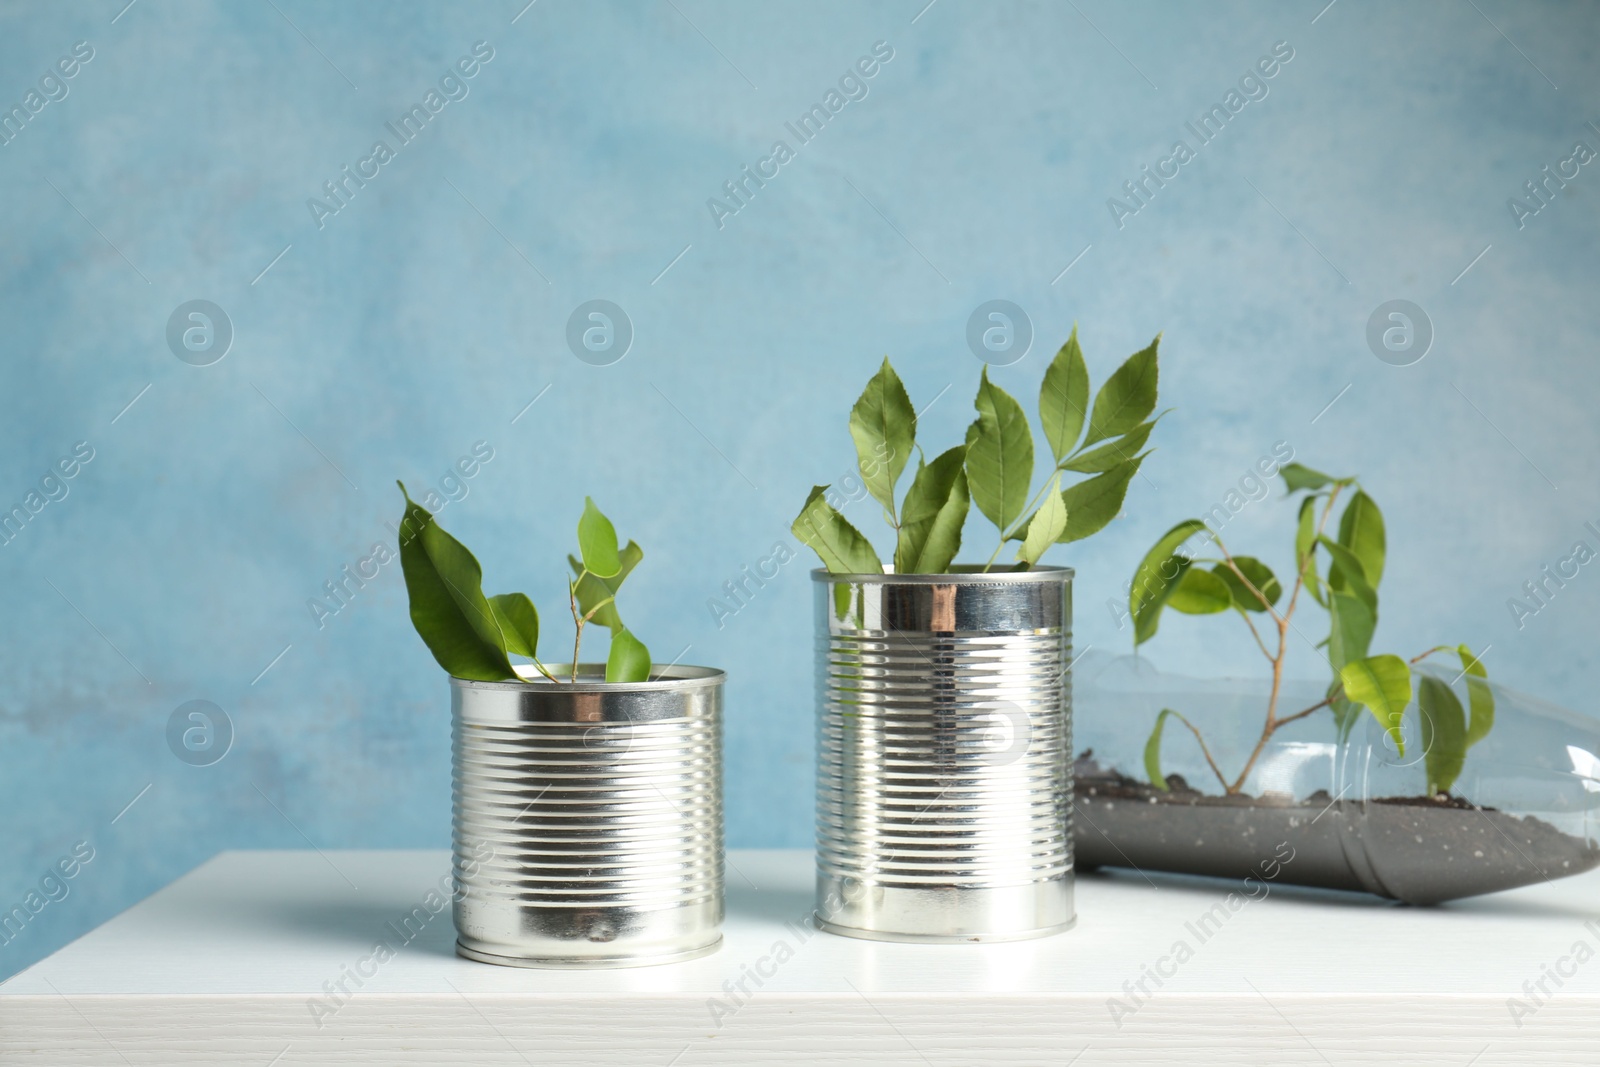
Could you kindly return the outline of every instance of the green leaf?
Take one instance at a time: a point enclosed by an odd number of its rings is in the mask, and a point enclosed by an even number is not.
[[[1336,480],[1332,477],[1298,463],[1289,463],[1280,468],[1279,472],[1286,484],[1288,494],[1307,489],[1315,490],[1334,484]]]
[[[1308,496],[1302,500],[1299,514],[1295,548],[1295,557],[1303,583],[1316,601],[1325,607],[1327,602],[1321,588],[1322,583],[1316,569],[1315,557],[1316,531],[1316,496]]]
[[[1087,370],[1074,326],[1071,333],[1046,371],[1040,389],[1039,410],[1043,431],[1058,465],[1062,459],[1071,453],[1081,433],[1088,405],[1089,382]],[[1131,450],[1136,452],[1142,443]]]
[[[1176,713],[1170,709],[1163,709],[1158,715],[1153,730],[1147,741],[1144,751],[1144,760],[1146,772],[1151,784],[1156,788],[1164,792],[1169,791],[1169,787],[1161,770],[1160,751],[1164,726],[1167,719]]]
[[[1266,612],[1269,605],[1275,605],[1281,596],[1283,589],[1270,568],[1254,557],[1236,556],[1232,560],[1249,584],[1244,581],[1224,562],[1214,566],[1211,571],[1224,582],[1232,593],[1234,604],[1242,610],[1254,612]],[[1266,597],[1266,604],[1262,602],[1261,596]]]
[[[971,498],[982,513],[1004,533],[1008,532],[1026,505],[1033,471],[1033,439],[1023,409],[1014,398],[989,381],[985,366],[974,405],[979,414],[968,430],[965,465]]]
[[[1228,610],[1234,603],[1229,585],[1214,573],[1200,568],[1189,567],[1185,571],[1168,598],[1167,607],[1188,614],[1210,614]]]
[[[947,502],[932,522],[919,554],[913,562],[912,568],[904,573],[948,573],[960,547],[962,531],[969,509],[969,493],[965,471],[958,470]]]
[[[569,554],[568,559],[576,581],[576,593],[580,614],[588,617],[595,623],[613,631],[620,629],[623,625],[614,602],[615,597],[622,583],[642,559],[643,552],[636,542],[631,540],[619,553],[621,567],[616,576],[601,578],[591,573],[586,573],[583,563]]]
[[[904,525],[931,520],[945,504],[965,460],[965,445],[957,445],[940,454],[931,463],[920,463],[904,501],[902,519]]]
[[[892,519],[896,513],[895,496],[898,479],[909,460],[914,446],[916,414],[905,388],[886,357],[878,372],[868,383],[852,409],[849,420],[849,430],[856,447],[859,470],[866,488]]]
[[[1157,631],[1160,613],[1176,585],[1190,565],[1186,558],[1176,555],[1176,550],[1196,534],[1208,528],[1200,519],[1189,519],[1175,525],[1154,544],[1137,567],[1129,587],[1129,611],[1134,623],[1136,647],[1153,637]]]
[[[1308,496],[1302,500],[1299,512],[1295,546],[1296,560],[1304,560],[1314,553],[1316,538],[1316,496]]]
[[[1316,602],[1326,608],[1328,601],[1329,592],[1325,582],[1318,573],[1314,565],[1309,565],[1303,575],[1303,584]]]
[[[1329,664],[1337,674],[1346,664],[1366,658],[1376,624],[1376,616],[1366,602],[1349,592],[1336,592],[1329,595],[1330,633],[1328,645]]]
[[[1487,679],[1487,670],[1479,657],[1471,651],[1469,646],[1465,644],[1459,644],[1456,649],[1462,664],[1463,670],[1468,676],[1480,679]],[[1447,650],[1444,645],[1440,650]]]
[[[1466,733],[1466,743],[1468,747],[1474,745],[1489,733],[1495,722],[1495,699],[1492,689],[1487,683],[1487,672],[1481,660],[1463,643],[1457,649],[1465,676],[1469,695],[1470,723]]]
[[[1377,594],[1368,581],[1363,564],[1352,551],[1324,535],[1319,535],[1317,540],[1329,553],[1331,558],[1329,578],[1329,588],[1336,592],[1347,591],[1366,602],[1376,615],[1377,607]]]
[[[1082,473],[1100,473],[1111,469],[1119,463],[1133,458],[1143,448],[1156,424],[1159,417],[1140,424],[1125,434],[1078,456],[1061,465],[1062,469]]]
[[[488,604],[504,638],[504,648],[506,652],[535,659],[539,632],[539,621],[536,609],[530,598],[524,593],[508,593],[488,598]]]
[[[1375,589],[1379,583],[1385,566],[1386,544],[1385,527],[1381,512],[1373,499],[1359,489],[1346,506],[1341,518],[1338,542],[1345,547],[1361,562],[1367,582]]]
[[[1395,655],[1385,654],[1352,661],[1343,666],[1339,673],[1346,697],[1355,703],[1366,707],[1389,733],[1400,755],[1404,756],[1404,739],[1400,728],[1403,714],[1412,697],[1411,672],[1404,660]]]
[[[585,507],[578,524],[578,537],[580,553],[586,568],[597,577],[606,578],[616,576],[621,569],[616,532],[610,520],[600,512],[590,497],[586,497]]]
[[[1031,567],[1037,563],[1044,553],[1065,531],[1068,520],[1068,511],[1059,488],[1060,478],[1059,473],[1052,481],[1039,508],[1029,522],[1023,544],[1018,550],[1017,557]]]
[[[1176,555],[1168,556],[1163,577],[1149,583],[1150,594],[1133,614],[1135,647],[1151,639],[1157,631],[1161,614],[1176,589],[1193,565],[1189,559]]]
[[[964,472],[965,446],[958,445],[937,456],[931,464],[920,463],[904,501],[895,555],[896,573],[945,573],[959,550],[961,533],[968,509],[968,490]]]
[[[506,655],[504,638],[481,588],[481,569],[473,554],[441,528],[430,513],[411,501],[402,484],[398,483],[406,500],[399,545],[400,560],[408,592],[411,619],[418,633],[440,666],[456,678],[486,681],[514,680],[518,677]]]
[[[650,680],[651,660],[647,647],[626,628],[613,633],[605,671],[605,681],[609,683],[640,682]]]
[[[1088,432],[1084,440],[1084,446],[1127,433],[1147,419],[1153,412],[1157,401],[1158,379],[1158,350],[1160,334],[1149,346],[1129,357],[1107,380],[1096,395],[1090,416]]]
[[[1068,543],[1084,539],[1100,531],[1120,513],[1132,478],[1136,475],[1147,453],[1120,464],[1106,472],[1072,486],[1062,492],[1062,499],[1067,511],[1067,524],[1058,539],[1059,543]]]
[[[824,496],[827,486],[814,486],[801,511],[791,526],[791,532],[800,540],[814,549],[830,573],[882,573],[882,564],[869,541],[826,501]]]
[[[1417,698],[1427,783],[1427,795],[1447,793],[1462,770],[1468,745],[1466,722],[1460,702],[1447,683],[1431,675],[1421,674],[1418,678]]]

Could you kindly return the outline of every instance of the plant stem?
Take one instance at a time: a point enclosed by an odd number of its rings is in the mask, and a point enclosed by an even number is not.
[[[1266,611],[1276,619],[1278,614],[1273,605],[1269,600],[1242,571],[1226,548],[1219,535],[1213,534],[1213,540],[1222,554],[1224,564],[1231,570],[1250,593],[1254,595]]]
[[[1199,730],[1180,713],[1173,712],[1174,716],[1187,727],[1194,736],[1211,770],[1225,790],[1232,792],[1229,788],[1227,780],[1212,756]]]
[[[1279,617],[1278,622],[1279,640],[1277,653],[1273,660],[1273,672],[1265,725],[1258,741],[1238,777],[1226,791],[1231,795],[1241,792],[1245,781],[1269,740],[1281,724],[1276,717],[1276,707],[1281,691],[1283,665],[1286,651],[1288,622],[1286,618]]]
[[[1241,616],[1249,629],[1263,655],[1270,661],[1275,657],[1269,652],[1254,623],[1247,614],[1241,611]]]
[[[986,562],[983,568],[984,573],[988,572],[996,559],[1005,546],[1006,540],[1002,530],[1001,540],[992,554]]]
[[[569,580],[569,604],[575,625],[575,636],[573,658],[571,666],[570,681],[575,683],[577,679],[582,635],[585,618],[579,616],[575,593],[577,581],[581,581],[582,577],[588,573],[586,567],[576,580]]]
[[[1329,706],[1343,695],[1343,688],[1341,684],[1322,700],[1294,714],[1275,720],[1275,729],[1279,729],[1291,723],[1304,718],[1318,710]],[[1425,651],[1410,659],[1409,664],[1413,665],[1437,652],[1444,651],[1454,651],[1446,646],[1439,646]]]
[[[1063,464],[1073,457],[1069,455],[1055,466],[1041,487],[1023,507],[1017,521],[1012,524],[1010,529],[1000,528],[1000,541],[993,553],[983,567],[983,572],[987,573],[1005,546],[1008,539],[1017,532],[1023,519],[1027,518],[1036,507],[1043,496],[1056,483],[1055,479],[1064,469]]]
[[[1051,485],[1054,478],[1063,469],[1058,464],[1046,478],[1042,486],[1024,506],[1017,521],[1009,532],[1014,534],[1018,523],[1037,507],[1040,500]],[[1002,531],[1003,535],[1008,531]]]
[[[1334,700],[1343,693],[1341,687],[1322,700],[1304,709],[1289,716],[1277,720],[1275,728],[1282,728],[1288,724],[1308,716],[1318,710],[1331,705]]]
[[[1226,791],[1231,796],[1242,791],[1245,781],[1271,738],[1282,725],[1331,702],[1332,695],[1321,704],[1285,720],[1279,720],[1275,713],[1281,692],[1284,662],[1287,654],[1287,635],[1298,595],[1303,586],[1307,566],[1315,551],[1315,539],[1305,556],[1297,559],[1297,577],[1292,593],[1282,614],[1268,606],[1277,625],[1278,635],[1277,653],[1272,658],[1272,681],[1265,721],[1261,735],[1238,777]],[[1342,487],[1335,484],[1319,519],[1317,529],[1320,537]],[[1231,566],[1239,573],[1218,537],[1217,542]]]
[[[1227,795],[1236,795],[1241,792],[1248,777],[1272,736],[1281,728],[1332,704],[1342,693],[1342,687],[1337,688],[1322,700],[1289,716],[1278,718],[1276,711],[1282,689],[1283,671],[1287,650],[1287,636],[1300,593],[1305,586],[1306,571],[1314,556],[1316,541],[1296,561],[1296,580],[1281,614],[1240,570],[1219,537],[1214,534],[1213,538],[1223,556],[1223,561],[1241,581],[1264,605],[1276,624],[1278,640],[1276,654],[1269,653],[1253,622],[1245,618],[1263,653],[1272,662],[1272,683],[1262,732],[1238,777],[1230,784],[1217,768],[1199,731],[1181,715],[1177,716],[1194,735],[1207,761],[1223,786]],[[1329,494],[1316,528],[1317,537],[1322,535],[1342,486],[1335,484]],[[1441,646],[1422,653],[1409,662],[1414,664],[1436,651],[1447,650]]]

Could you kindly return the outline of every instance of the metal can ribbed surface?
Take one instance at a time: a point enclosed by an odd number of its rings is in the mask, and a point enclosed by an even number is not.
[[[1070,690],[1071,634],[1070,568],[985,573],[964,569],[944,575],[838,575],[814,570],[818,632],[817,655],[818,754],[817,803],[818,922],[832,932],[878,940],[944,942],[999,941],[1041,936],[1070,927],[1074,918],[1070,821],[1072,797]]]
[[[636,966],[695,958],[717,948],[723,914],[723,821],[721,768],[722,672],[698,667],[656,667],[649,682],[604,684],[602,667],[585,665],[576,684],[536,678],[522,682],[478,682],[453,678],[453,837],[458,954],[478,961],[517,966]]]

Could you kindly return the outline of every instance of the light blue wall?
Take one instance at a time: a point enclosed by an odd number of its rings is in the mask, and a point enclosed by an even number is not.
[[[380,6],[171,2],[9,5],[0,14],[0,99],[8,108],[81,39],[95,55],[0,153],[0,503],[19,502],[56,459],[84,440],[95,457],[0,553],[0,738],[3,750],[0,904],[10,905],[80,839],[97,855],[0,958],[9,973],[223,848],[445,846],[449,825],[447,685],[410,628],[394,564],[320,629],[305,604],[399,517],[396,476],[422,487],[481,439],[495,455],[440,519],[480,554],[493,589],[527,588],[557,627],[564,557],[586,492],[648,551],[624,605],[657,654],[728,669],[728,827],[732,845],[807,845],[811,820],[810,591],[803,557],[720,629],[705,601],[780,541],[808,486],[850,469],[846,409],[883,353],[893,356],[919,406],[953,383],[924,418],[926,440],[958,439],[980,368],[962,336],[975,306],[1002,297],[1026,308],[1038,336],[1031,355],[994,378],[1024,396],[1076,320],[1096,378],[1164,330],[1160,447],[1110,530],[1055,557],[1078,567],[1078,645],[1122,650],[1129,639],[1107,608],[1146,546],[1173,521],[1213,504],[1280,440],[1313,466],[1359,474],[1390,517],[1390,565],[1380,642],[1400,650],[1465,639],[1511,684],[1584,708],[1590,700],[1600,578],[1586,570],[1519,631],[1505,601],[1600,521],[1596,269],[1598,162],[1519,228],[1506,200],[1580,140],[1600,148],[1600,19],[1588,5],[1379,3],[1108,4],[896,3],[535,3]],[[495,50],[468,88],[320,229],[306,204],[478,40]],[[880,40],[894,55],[823,132],[720,229],[705,203]],[[1148,205],[1118,227],[1106,203],[1281,40],[1294,58]],[[1207,673],[1257,669],[1248,644],[1202,620],[1175,621],[1151,650],[1164,665]],[[1375,359],[1363,336],[1373,308],[1396,297],[1422,304],[1438,334],[1425,360],[1401,369]],[[217,702],[238,729],[228,757],[205,769],[179,763],[164,740],[168,715],[192,698]],[[638,335],[620,364],[589,367],[566,349],[567,316],[593,297],[621,304]],[[237,334],[225,359],[201,368],[175,359],[163,335],[174,308],[197,298],[223,307]],[[1231,521],[1229,538],[1283,564],[1291,516],[1263,501]]]

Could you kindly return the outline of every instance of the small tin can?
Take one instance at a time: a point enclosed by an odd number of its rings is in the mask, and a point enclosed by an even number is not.
[[[603,666],[583,665],[576,682],[548,680],[537,674],[518,682],[482,682],[452,678],[454,914],[460,956],[483,962],[524,967],[626,967],[688,960],[712,952],[719,946],[724,909],[721,720],[723,671],[689,666],[656,667],[645,683],[605,683]]]

